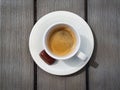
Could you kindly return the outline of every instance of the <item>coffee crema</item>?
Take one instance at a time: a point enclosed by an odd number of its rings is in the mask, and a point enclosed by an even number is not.
[[[49,36],[47,41],[48,45],[48,47],[52,53],[58,56],[64,56],[72,52],[76,45],[76,38],[74,33],[71,29],[70,27],[64,26],[62,27],[60,27],[53,29]]]

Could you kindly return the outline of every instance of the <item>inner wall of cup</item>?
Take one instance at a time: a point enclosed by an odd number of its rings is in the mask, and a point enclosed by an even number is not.
[[[48,54],[54,58],[64,58],[69,57],[70,58],[71,57],[76,54],[78,50],[79,44],[80,43],[78,35],[76,31],[70,26],[66,24],[56,24],[58,25],[54,25],[50,28],[49,29],[46,34],[47,38],[46,36],[45,41],[46,49],[48,50],[46,50]],[[64,56],[58,56],[52,53],[50,49],[49,50],[48,42],[47,42],[50,36],[54,29],[55,30],[57,28],[61,27],[65,27],[66,26],[70,28],[71,28],[74,33],[76,37],[76,45],[74,50],[73,48],[73,51],[68,54]],[[71,56],[71,55],[72,55],[72,56]]]

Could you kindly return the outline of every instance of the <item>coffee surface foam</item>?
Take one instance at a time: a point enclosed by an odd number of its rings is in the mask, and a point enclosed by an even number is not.
[[[70,53],[74,47],[76,43],[76,39],[74,34],[70,29],[70,28],[65,27],[63,28],[59,28],[55,30],[54,29],[54,33],[53,31],[50,36],[48,41],[48,45],[52,53],[53,52],[55,55],[62,56],[66,55]]]

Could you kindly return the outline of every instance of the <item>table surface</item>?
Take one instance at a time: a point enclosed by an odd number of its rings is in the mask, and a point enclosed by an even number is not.
[[[120,90],[120,69],[119,71],[120,65],[120,0],[0,0],[0,90]],[[95,42],[95,47],[94,52],[89,62],[83,69],[72,75],[60,77],[60,76],[51,75],[47,73],[38,67],[34,62],[30,54],[28,46],[29,36],[32,28],[36,21],[44,15],[48,13],[57,10],[65,10],[73,12],[79,15],[86,20],[92,29],[94,34]]]

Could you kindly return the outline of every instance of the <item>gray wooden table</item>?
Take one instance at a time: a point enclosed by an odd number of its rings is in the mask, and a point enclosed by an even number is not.
[[[0,0],[0,90],[120,90],[120,0]],[[51,75],[45,72],[38,67],[37,66],[33,61],[29,51],[28,45],[29,35],[34,24],[39,18],[48,13],[52,11],[56,11],[57,10],[67,10],[75,13],[79,15],[86,20],[91,27],[94,34],[95,40],[95,49],[92,57],[88,65],[78,72],[72,75],[63,77]],[[94,67],[92,66],[90,65],[94,65]]]

